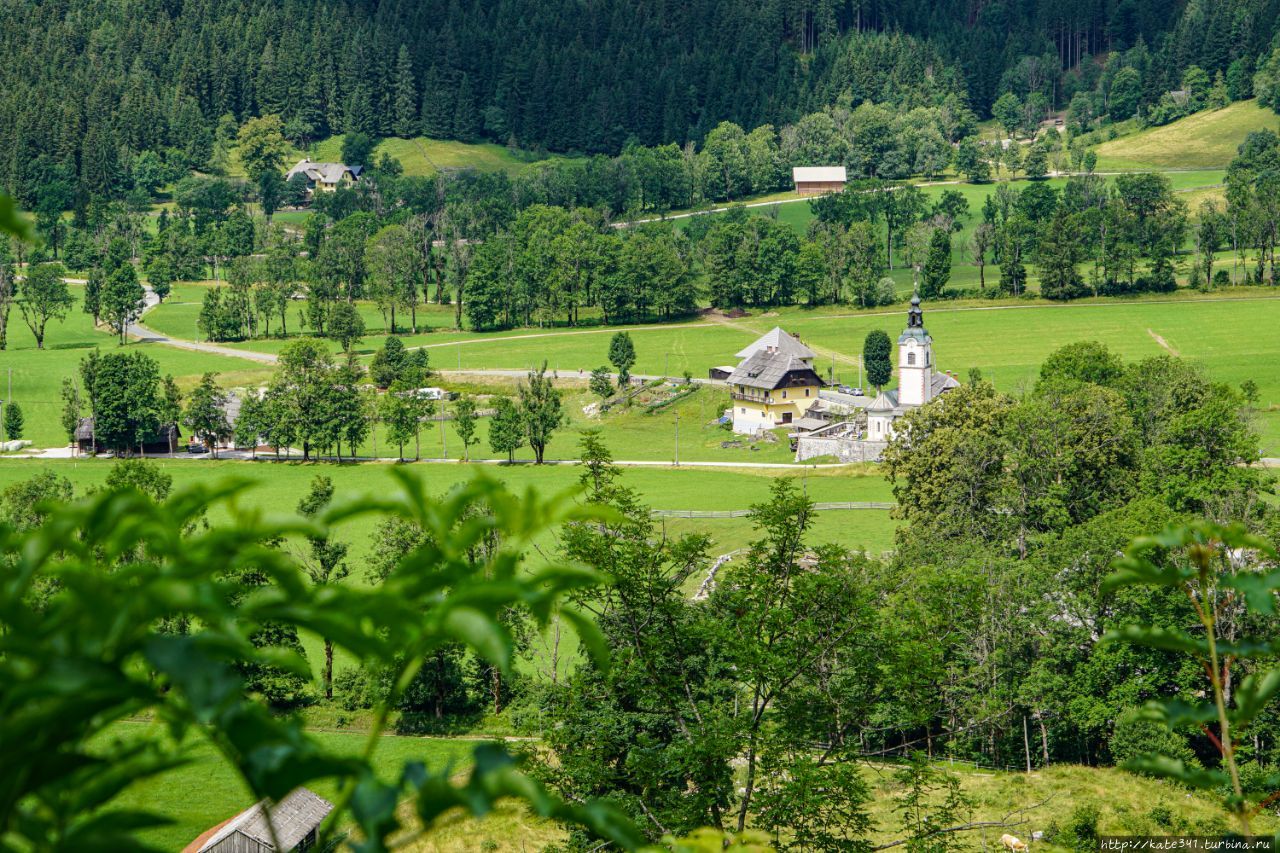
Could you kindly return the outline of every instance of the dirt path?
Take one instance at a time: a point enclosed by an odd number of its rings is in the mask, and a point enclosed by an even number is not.
[[[1168,343],[1166,339],[1149,328],[1146,331],[1158,345],[1175,357],[1180,357],[1180,352]]]
[[[214,344],[170,337],[141,324],[141,317],[160,304],[159,298],[149,286],[144,286],[144,308],[138,320],[128,325],[125,331],[128,335],[142,342],[164,344],[182,349],[222,356],[239,358],[263,364],[274,364],[278,361],[275,354],[232,348]]]

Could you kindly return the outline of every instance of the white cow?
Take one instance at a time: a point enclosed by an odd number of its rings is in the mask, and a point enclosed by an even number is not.
[[[1028,849],[1028,845],[1017,837],[1010,834],[1003,834],[1000,839],[1002,846],[1010,853],[1027,853]]]

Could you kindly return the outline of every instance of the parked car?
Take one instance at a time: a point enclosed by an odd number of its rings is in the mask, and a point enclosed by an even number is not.
[[[187,449],[189,454],[203,454],[208,452],[208,448],[201,442],[194,441],[189,443]]]

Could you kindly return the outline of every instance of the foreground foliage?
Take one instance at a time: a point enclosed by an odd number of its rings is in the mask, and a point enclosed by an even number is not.
[[[591,516],[566,499],[516,498],[491,481],[478,480],[438,502],[427,499],[414,479],[401,475],[396,492],[382,499],[332,506],[309,521],[275,518],[238,508],[244,484],[186,489],[159,503],[132,489],[104,491],[74,505],[51,508],[23,531],[0,526],[4,574],[0,594],[0,734],[6,746],[6,771],[0,786],[0,832],[8,849],[143,849],[132,833],[165,821],[163,815],[112,807],[117,793],[134,780],[158,775],[182,762],[169,745],[190,731],[208,739],[255,797],[281,798],[295,787],[323,778],[341,782],[337,806],[322,832],[322,842],[336,838],[339,827],[351,821],[359,830],[353,849],[384,850],[389,836],[402,830],[396,803],[410,795],[423,828],[454,806],[482,814],[504,795],[524,799],[539,814],[564,819],[630,850],[641,838],[608,807],[595,803],[567,806],[519,773],[512,758],[494,744],[476,747],[474,771],[464,785],[412,762],[389,784],[374,778],[370,762],[394,695],[412,681],[425,655],[442,644],[461,642],[498,668],[510,666],[511,638],[497,614],[514,606],[543,623],[556,611],[576,627],[603,666],[604,650],[590,622],[560,603],[567,592],[599,583],[596,572],[559,563],[531,571],[520,564],[529,539],[552,525]],[[278,645],[257,643],[258,634],[273,629],[278,633],[313,631],[359,659],[393,668],[392,696],[380,706],[364,754],[357,759],[336,756],[307,736],[297,718],[276,715],[246,690],[243,672],[257,668],[310,676],[298,654]],[[371,511],[411,520],[429,534],[375,589],[307,581],[303,569],[274,543],[284,537],[322,537],[327,525]],[[115,742],[98,737],[120,718],[149,713],[165,723],[173,739]],[[504,546],[481,563],[472,559],[471,546],[492,529],[502,530]],[[235,523],[208,529],[195,525],[210,504],[227,504]],[[264,579],[250,594],[227,579],[248,570]]]

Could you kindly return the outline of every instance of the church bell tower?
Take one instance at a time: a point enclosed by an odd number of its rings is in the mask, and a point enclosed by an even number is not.
[[[931,338],[924,327],[920,297],[914,294],[908,316],[908,324],[898,341],[898,405],[906,407],[922,406],[932,398],[932,393],[934,366],[932,357]]]

